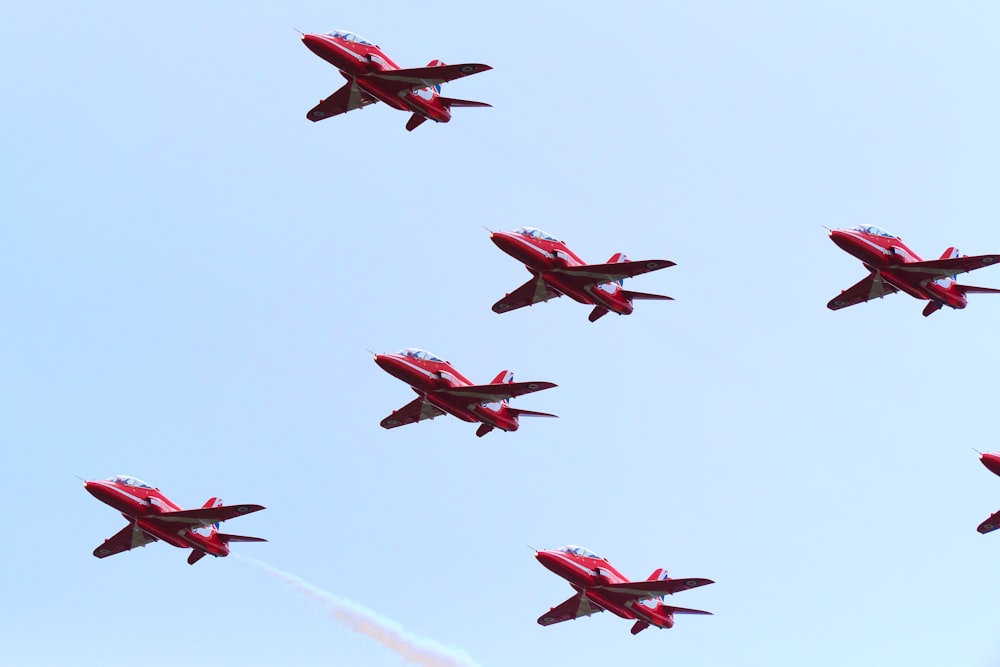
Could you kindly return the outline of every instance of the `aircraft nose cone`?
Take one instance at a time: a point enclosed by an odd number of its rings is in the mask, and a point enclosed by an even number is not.
[[[507,252],[509,248],[513,247],[514,243],[510,233],[506,232],[491,232],[490,235],[491,241],[498,247],[506,252]]]
[[[841,248],[849,251],[849,248],[853,245],[854,235],[850,232],[843,230],[830,230],[829,235],[832,241]]]
[[[103,500],[107,495],[106,487],[104,483],[99,481],[84,481],[84,488],[92,495],[99,500]]]
[[[985,467],[995,474],[1000,475],[1000,454],[994,453],[982,453],[980,456],[980,460]]]
[[[382,354],[376,354],[374,358],[375,363],[384,370],[388,370],[394,366],[392,359],[392,355]]]
[[[316,54],[320,54],[324,49],[325,42],[322,37],[312,34],[304,34],[301,38],[304,45]]]
[[[542,550],[535,553],[535,558],[544,566],[548,569],[554,571],[558,570],[556,563],[558,562],[558,558],[554,556],[551,552]]]

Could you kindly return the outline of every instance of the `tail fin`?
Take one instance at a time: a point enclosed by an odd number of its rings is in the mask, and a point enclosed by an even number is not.
[[[949,247],[941,256],[940,259],[952,259],[961,257],[961,254],[957,248],[953,247]]]
[[[674,300],[673,297],[667,296],[626,290],[622,290],[622,295],[631,300]]]
[[[222,498],[212,497],[203,504],[202,509],[219,507],[223,506]],[[217,522],[206,527],[211,532],[217,532],[221,523]],[[202,555],[194,559],[196,561],[202,557],[204,553],[200,554]],[[193,564],[193,560],[188,562]]]
[[[206,555],[206,552],[199,549],[193,549],[189,555],[187,559],[188,564],[192,565],[194,564]]]
[[[491,425],[486,423],[482,423],[479,427],[476,432],[476,436],[481,438],[482,437],[493,430],[495,428]]]
[[[414,113],[407,122],[406,127],[406,131],[411,131],[426,121],[427,117],[422,115],[418,113]]]
[[[652,572],[652,573],[647,579],[647,581],[662,580],[669,579],[669,575],[667,569],[663,568],[658,568]]]
[[[514,376],[512,371],[506,370],[502,370],[489,384],[506,384],[514,382]]]
[[[620,252],[613,254],[607,263],[609,264],[614,263],[625,263],[630,261],[624,253]]]

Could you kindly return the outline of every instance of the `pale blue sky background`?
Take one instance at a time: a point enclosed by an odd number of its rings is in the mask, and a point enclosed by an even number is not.
[[[969,309],[920,317],[921,304],[903,295],[832,314],[824,303],[863,276],[862,266],[830,243],[822,227],[881,224],[928,258],[953,245],[968,253],[1000,252],[998,8],[988,3],[694,2],[594,4],[525,2],[229,3],[15,3],[0,12],[2,108],[0,402],[0,503],[7,518],[0,664],[91,666],[127,659],[158,667],[186,659],[217,665],[403,665],[401,658],[336,623],[322,606],[233,558],[186,566],[183,552],[161,545],[101,561],[89,554],[124,521],[88,495],[74,476],[137,475],[188,507],[214,496],[269,507],[226,528],[272,540],[235,548],[395,619],[415,633],[461,647],[483,665],[666,663],[708,665],[994,665],[1000,663],[999,536],[979,536],[974,527],[1000,504],[1000,485],[969,448],[995,449],[998,298],[974,294]],[[307,31],[354,29],[404,66],[483,61],[496,69],[446,86],[446,95],[492,102],[495,109],[457,109],[452,123],[405,132],[406,115],[380,105],[314,125],[303,114],[343,82],[337,71],[304,49],[292,27]],[[615,253],[675,260],[678,266],[628,282],[631,289],[674,295],[674,303],[639,303],[634,316],[587,323],[587,307],[563,300],[497,317],[489,306],[528,275],[490,243],[481,226],[504,230],[524,224],[544,228],[596,263]],[[515,404],[561,415],[477,440],[473,426],[450,418],[386,432],[377,423],[413,393],[374,365],[369,352],[426,347],[481,383],[503,370],[561,385]],[[680,618],[674,630],[630,636],[629,623],[606,615],[541,629],[534,619],[572,592],[524,547],[584,544],[636,579],[658,567],[719,582],[672,600],[717,616]],[[963,281],[1000,287],[1000,270],[983,270]]]

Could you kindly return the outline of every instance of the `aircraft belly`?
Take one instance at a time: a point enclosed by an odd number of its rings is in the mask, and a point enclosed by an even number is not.
[[[880,272],[883,279],[897,289],[917,299],[926,300],[931,296],[923,289],[915,285],[903,275],[901,275],[890,270],[882,270]]]
[[[584,290],[579,290],[567,280],[563,280],[561,275],[550,273],[543,273],[542,278],[550,287],[580,303],[590,305],[595,305],[593,297]]]
[[[186,548],[189,546],[188,542],[182,538],[177,533],[177,528],[173,526],[168,527],[155,520],[139,518],[136,523],[142,530],[167,543],[177,547]]]
[[[599,606],[607,611],[625,619],[633,619],[637,617],[628,609],[614,601],[602,596],[600,592],[596,590],[586,590],[584,593],[591,603]]]
[[[406,102],[403,98],[382,89],[378,86],[375,80],[367,77],[359,76],[355,81],[360,88],[380,101],[398,110],[409,111],[413,110]]]
[[[436,407],[466,422],[477,422],[481,421],[479,417],[466,407],[443,396],[432,392],[428,392],[423,396],[426,400]]]

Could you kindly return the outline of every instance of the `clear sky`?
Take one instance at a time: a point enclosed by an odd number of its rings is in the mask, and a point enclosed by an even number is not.
[[[1000,664],[999,535],[979,536],[974,527],[1000,505],[1000,481],[979,464],[972,448],[995,450],[998,297],[972,295],[969,309],[920,317],[922,304],[902,294],[832,314],[825,302],[865,274],[860,264],[830,243],[823,228],[878,223],[929,259],[953,245],[970,254],[1000,252],[997,6],[981,2],[757,2],[477,3],[427,2],[13,3],[0,13],[3,100],[0,137],[0,374],[0,505],[7,520],[0,653],[4,665],[212,664],[405,665],[403,658],[347,626],[323,601],[234,557],[185,565],[185,553],[162,544],[100,561],[90,551],[124,525],[121,517],[89,496],[75,477],[135,474],[187,507],[214,496],[268,507],[225,528],[271,540],[234,549],[398,623],[410,633],[462,649],[480,666],[639,663],[790,666]],[[452,123],[404,131],[407,115],[378,105],[314,125],[303,114],[343,82],[337,71],[304,48],[292,30],[350,29],[381,45],[402,66],[483,61],[496,69],[446,85],[446,95],[491,102],[494,109],[457,109]],[[588,308],[563,299],[498,317],[489,306],[528,277],[523,268],[492,245],[484,230],[534,225],[564,239],[587,261],[602,262],[616,252],[678,264],[626,283],[630,289],[671,294],[676,302],[640,302],[634,315],[588,323]],[[561,415],[477,440],[474,426],[447,418],[385,432],[377,422],[414,395],[373,363],[371,353],[409,346],[431,350],[480,383],[509,368],[519,380],[552,380],[560,387],[516,400],[517,406]],[[716,612],[632,637],[627,622],[606,614],[542,629],[534,619],[573,592],[525,547],[587,546],[636,579],[658,567],[718,581],[671,602]],[[998,288],[1000,270],[986,268],[962,281]]]

